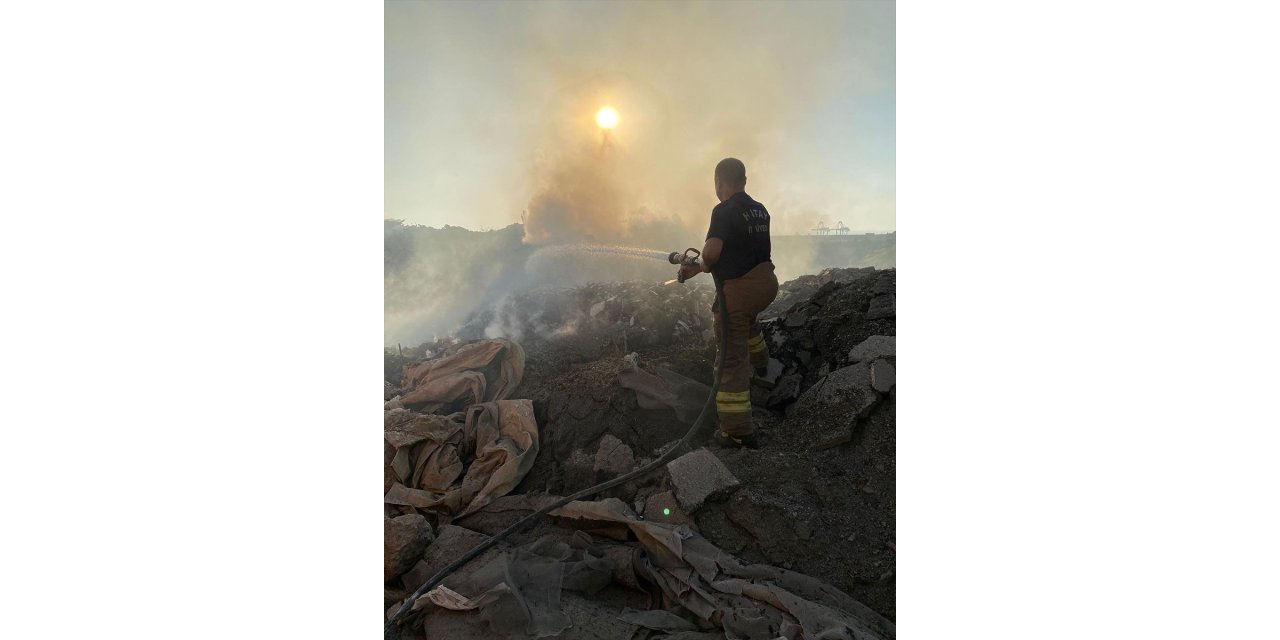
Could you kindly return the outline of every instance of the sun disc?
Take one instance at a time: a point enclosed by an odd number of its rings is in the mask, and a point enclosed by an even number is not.
[[[605,129],[612,129],[617,125],[619,118],[617,111],[611,107],[605,106],[600,109],[596,114],[595,118],[599,127]]]

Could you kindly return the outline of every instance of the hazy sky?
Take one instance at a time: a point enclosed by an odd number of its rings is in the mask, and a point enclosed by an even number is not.
[[[886,1],[641,3],[617,2],[425,2],[404,0],[386,2],[385,115],[385,216],[415,224],[497,228],[519,221],[536,193],[574,183],[548,175],[594,162],[604,143],[591,115],[605,103],[616,108],[621,118],[609,141],[610,172],[627,187],[585,201],[604,210],[589,215],[622,216],[633,209],[678,218],[697,228],[716,202],[710,181],[715,162],[723,156],[737,156],[748,166],[748,192],[771,208],[776,233],[798,233],[823,220],[870,232],[895,229],[895,63],[894,4]],[[596,174],[577,174],[577,182],[594,180]]]

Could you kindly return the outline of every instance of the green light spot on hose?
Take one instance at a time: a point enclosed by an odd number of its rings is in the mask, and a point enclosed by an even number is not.
[[[663,515],[665,516],[669,516],[670,514],[670,509],[664,507],[663,510]]]

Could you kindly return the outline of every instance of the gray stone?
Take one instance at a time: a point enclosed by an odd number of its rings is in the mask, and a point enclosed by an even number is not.
[[[767,371],[763,379],[767,382],[771,384],[775,383],[782,373],[784,369],[783,364],[775,358],[770,358],[767,365]]]
[[[834,430],[832,439],[825,440],[821,443],[831,446],[847,441],[846,430],[851,432],[853,425],[849,419],[855,423],[858,418],[865,417],[881,398],[872,386],[869,364],[859,363],[836,370],[806,390],[787,410],[788,416],[804,414],[814,415],[821,412]]]
[[[849,358],[851,362],[867,362],[886,357],[895,357],[896,351],[896,337],[876,335],[869,337],[850,351]]]
[[[400,516],[393,519],[384,517],[384,581],[389,581],[410,569],[417,562],[434,538],[430,525],[422,515],[413,514]]]
[[[785,320],[785,324],[787,327],[796,328],[805,325],[808,320],[808,308],[802,309],[788,315]]]
[[[871,287],[871,291],[876,294],[891,294],[896,293],[896,270],[887,270],[878,275]]]
[[[593,469],[616,475],[622,475],[635,468],[635,458],[631,448],[612,434],[605,434],[600,441],[599,447],[595,455]]]
[[[873,388],[882,393],[888,393],[892,391],[895,385],[896,371],[894,366],[885,360],[881,359],[875,361],[871,368],[871,378]]]
[[[765,407],[776,407],[791,401],[799,397],[802,378],[799,374],[793,374],[781,377],[770,392],[765,402]]]
[[[702,448],[684,455],[666,465],[679,503],[686,513],[692,514],[710,497],[730,491],[740,486],[740,482],[719,459],[706,448]]]
[[[896,316],[896,301],[895,294],[883,294],[872,298],[867,312],[865,318],[870,320],[889,318]]]

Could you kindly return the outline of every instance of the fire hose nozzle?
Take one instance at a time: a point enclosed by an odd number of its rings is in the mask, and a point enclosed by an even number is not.
[[[688,265],[700,265],[700,251],[694,248],[688,248],[683,253],[677,252],[672,252],[667,256],[670,263],[683,266]],[[683,283],[686,279],[679,273],[676,278],[679,283]]]
[[[671,264],[682,265],[695,265],[700,264],[700,251],[694,248],[688,248],[683,253],[679,252],[672,252],[668,255],[668,259]]]

